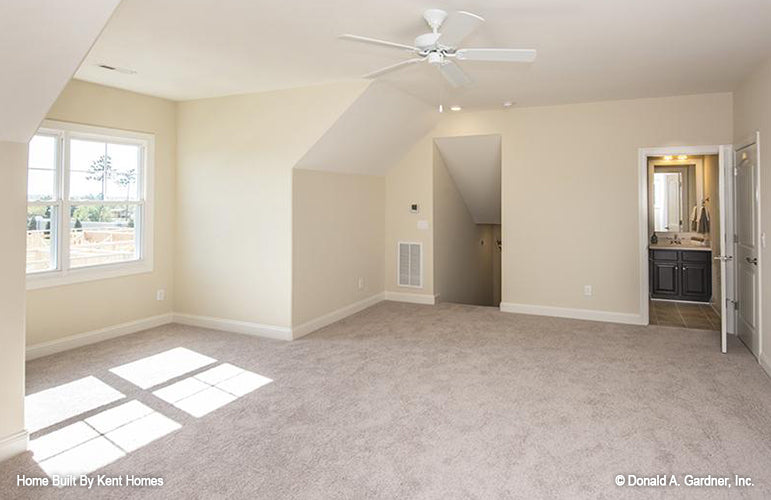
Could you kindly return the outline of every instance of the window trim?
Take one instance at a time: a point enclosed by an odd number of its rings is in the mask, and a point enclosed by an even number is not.
[[[57,215],[56,268],[48,271],[26,273],[26,289],[30,290],[152,272],[154,268],[153,264],[154,246],[154,178],[155,136],[152,134],[51,120],[44,120],[36,134],[53,135],[58,137],[57,151],[56,182],[57,190],[55,202],[27,201],[27,205],[57,205]],[[70,226],[64,214],[69,212],[69,206],[83,202],[69,200],[68,184],[69,180],[69,142],[71,138],[79,138],[103,141],[115,144],[140,144],[143,152],[143,167],[138,175],[139,186],[143,190],[137,204],[142,205],[140,228],[138,238],[139,258],[128,262],[114,263],[76,268],[64,268],[64,262],[69,258],[69,237],[65,237],[64,230]]]

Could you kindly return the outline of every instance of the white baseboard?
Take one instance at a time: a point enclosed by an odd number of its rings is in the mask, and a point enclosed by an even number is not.
[[[627,324],[640,325],[644,324],[641,314],[623,313],[584,309],[578,309],[510,303],[501,302],[500,309],[503,312],[576,319]]]
[[[762,354],[758,357],[758,361],[760,365],[769,377],[771,377],[771,364]]]
[[[26,359],[30,360],[102,341],[171,323],[173,319],[173,313],[167,313],[159,315],[123,323],[91,331],[69,336],[60,339],[27,346],[26,351]]]
[[[251,335],[279,340],[292,340],[292,329],[288,327],[284,327],[237,320],[227,319],[205,316],[200,316],[182,313],[173,313],[173,322],[185,325],[203,327],[235,333]]]
[[[297,339],[361,311],[378,303],[385,300],[385,293],[382,292],[334,311],[292,328],[292,335],[293,339]]]
[[[435,305],[439,296],[440,295],[419,294],[413,293],[399,292],[385,291],[385,300],[418,304]]]
[[[27,451],[28,447],[28,433],[25,429],[16,433],[1,439],[0,440],[0,462]]]

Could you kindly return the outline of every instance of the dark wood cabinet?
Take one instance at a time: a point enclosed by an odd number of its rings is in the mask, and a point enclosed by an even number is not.
[[[711,252],[698,250],[667,250],[651,249],[649,254],[651,298],[710,302],[712,293],[711,284]]]

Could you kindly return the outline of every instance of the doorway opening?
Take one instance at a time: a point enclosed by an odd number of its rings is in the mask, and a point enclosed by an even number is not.
[[[697,146],[641,149],[639,155],[640,217],[640,270],[641,276],[640,313],[645,324],[720,331],[722,351],[726,350],[726,334],[735,332],[735,317],[732,305],[734,300],[733,253],[733,146]]]
[[[435,291],[442,302],[448,302],[498,307],[501,301],[501,255],[503,243],[501,220],[501,135],[481,135],[438,138],[434,141],[433,177],[434,195],[434,266]]]

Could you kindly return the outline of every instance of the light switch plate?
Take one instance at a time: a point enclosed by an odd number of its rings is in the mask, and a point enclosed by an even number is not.
[[[427,220],[418,220],[417,223],[417,229],[421,230],[425,230],[429,229],[429,221]]]

